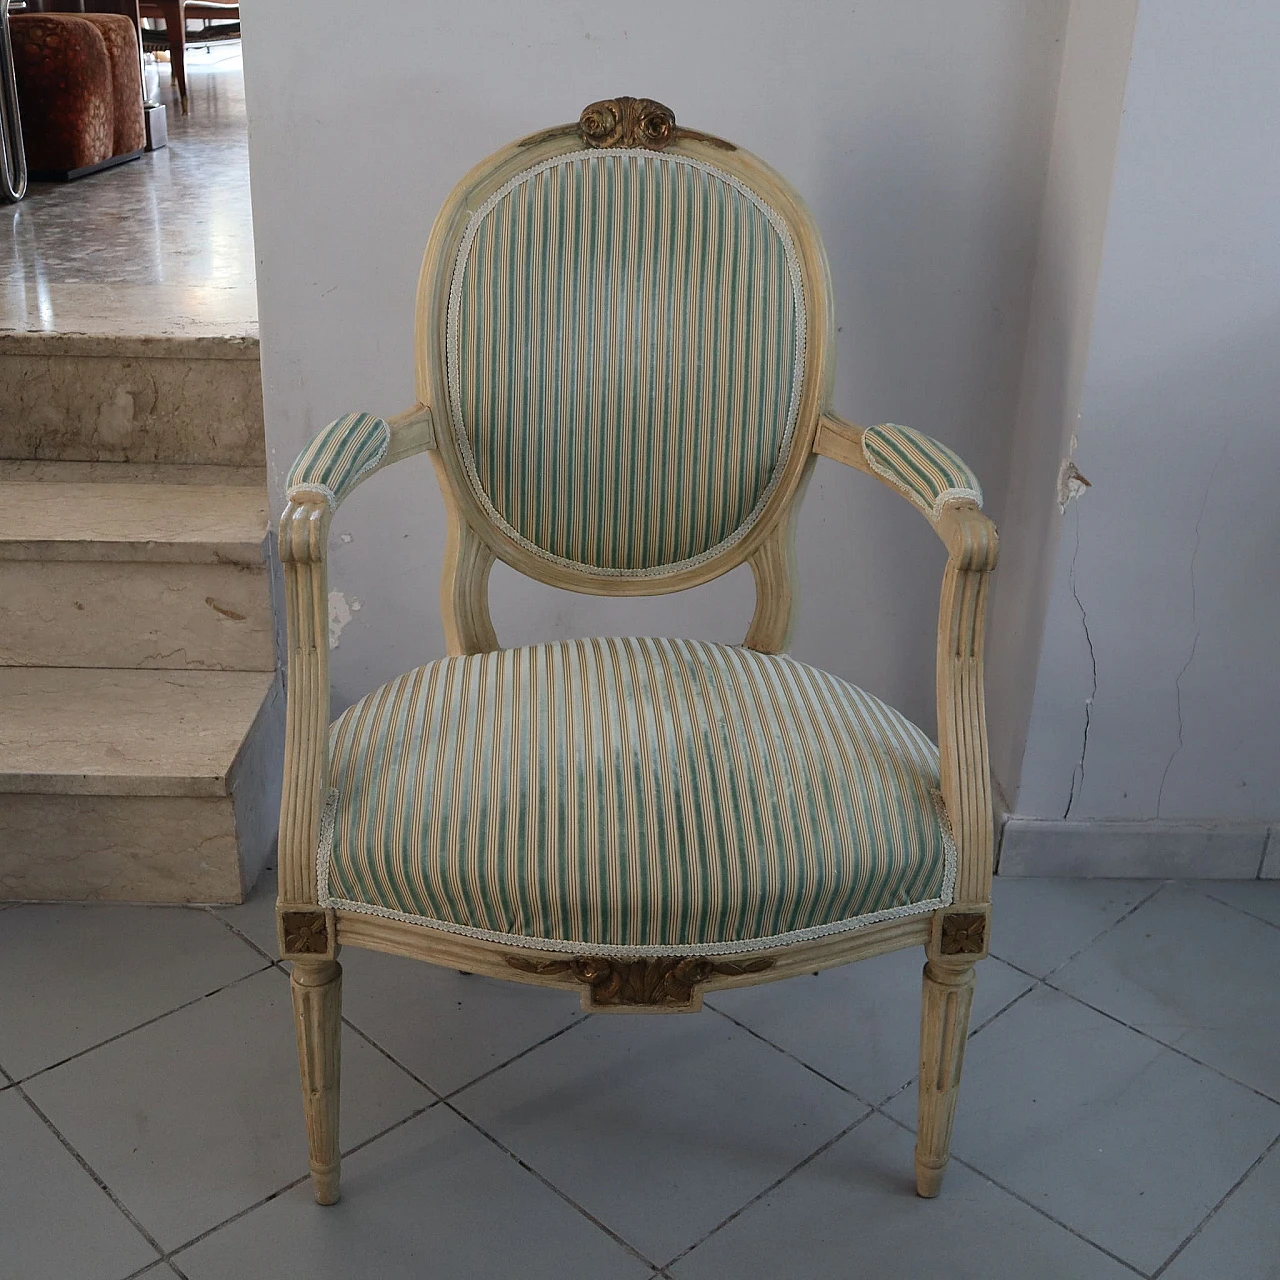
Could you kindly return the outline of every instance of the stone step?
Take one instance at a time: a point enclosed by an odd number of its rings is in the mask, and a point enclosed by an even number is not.
[[[20,460],[64,460],[264,466],[265,457],[258,341],[251,337],[125,337],[80,333],[6,333],[0,334],[0,458]]]
[[[37,481],[129,483],[154,483],[180,485],[203,485],[254,486],[266,488],[266,466],[241,466],[210,464],[180,464],[4,459],[0,458],[0,481]]]
[[[161,902],[238,902],[261,869],[272,847],[281,776],[282,691],[275,673],[9,668],[0,669],[0,900],[97,899]]]
[[[171,475],[147,482],[119,483],[110,468],[134,471],[128,464],[30,464],[34,467],[58,467],[51,478],[0,478],[0,664],[13,666],[110,667],[270,671],[276,662],[268,576],[266,492],[259,483],[200,484],[194,476],[175,484]],[[82,479],[85,467],[92,467],[96,480]]]

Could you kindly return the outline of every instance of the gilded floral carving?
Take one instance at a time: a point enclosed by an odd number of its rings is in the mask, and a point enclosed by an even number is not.
[[[985,948],[987,916],[983,913],[953,912],[943,917],[941,938],[939,948],[940,953],[944,955],[981,954]]]
[[[326,954],[328,950],[328,929],[326,915],[323,911],[284,911],[281,916],[284,950],[287,955]]]
[[[771,958],[719,961],[707,957],[671,956],[631,958],[584,956],[552,960],[508,955],[507,964],[522,972],[544,975],[567,973],[591,989],[591,1004],[595,1006],[682,1006],[692,1003],[695,988],[717,974],[738,976],[766,971],[776,962]]]

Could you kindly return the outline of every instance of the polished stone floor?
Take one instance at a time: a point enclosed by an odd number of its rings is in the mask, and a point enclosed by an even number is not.
[[[247,1277],[519,1277],[523,1280],[834,1280],[838,1278],[988,1280],[1277,1280],[1280,1268],[1280,1035],[1275,978],[1280,957],[1280,882],[996,881],[992,957],[981,964],[950,1168],[940,1199],[924,1203],[913,1194],[912,1161],[921,951],[899,952],[813,977],[712,996],[697,1017],[584,1017],[573,995],[490,981],[360,950],[344,950],[343,1201],[323,1210],[310,1198],[287,974],[275,960],[274,885],[264,882],[246,905],[224,910],[20,904],[0,913],[0,1275],[30,1280],[242,1280]]]
[[[88,332],[102,334],[211,336],[256,334],[255,265],[251,223],[245,102],[239,43],[189,52],[190,115],[182,117],[166,66],[161,66],[161,94],[167,106],[169,146],[121,166],[68,184],[35,183],[22,203],[0,205],[0,331]]]

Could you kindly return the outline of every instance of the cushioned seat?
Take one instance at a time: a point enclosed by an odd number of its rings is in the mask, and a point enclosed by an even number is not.
[[[880,919],[932,910],[951,901],[955,855],[939,796],[937,750],[921,731],[870,694],[790,658],[681,639],[586,639],[440,660],[400,676],[350,707],[331,727],[331,789],[322,827],[319,872],[321,904],[403,919],[488,939],[600,954],[719,954],[847,930]]]

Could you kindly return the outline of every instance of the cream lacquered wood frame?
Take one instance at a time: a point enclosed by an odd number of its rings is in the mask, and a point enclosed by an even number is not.
[[[798,496],[818,454],[880,478],[864,458],[861,429],[828,412],[834,329],[825,252],[808,212],[788,185],[763,163],[726,142],[677,127],[669,110],[647,100],[620,99],[587,108],[579,124],[552,129],[513,144],[473,169],[451,194],[431,233],[420,278],[416,328],[418,405],[390,421],[391,441],[380,467],[425,450],[435,466],[449,518],[440,607],[450,654],[479,653],[499,648],[487,604],[488,576],[495,557],[550,585],[596,594],[651,594],[680,590],[750,562],[757,586],[757,606],[744,643],[767,654],[785,649],[796,604],[793,528]],[[698,565],[645,577],[614,576],[560,566],[526,551],[491,521],[469,488],[449,423],[434,421],[431,405],[446,415],[445,318],[451,267],[469,215],[512,176],[551,156],[619,142],[702,159],[750,186],[786,219],[801,263],[808,314],[805,374],[793,446],[780,481],[747,536]],[[937,705],[942,790],[958,852],[954,901],[932,914],[898,917],[848,932],[732,957],[732,963],[691,962],[668,980],[678,961],[667,958],[613,964],[624,998],[603,1007],[562,952],[521,949],[413,924],[318,905],[316,852],[328,763],[329,691],[326,547],[332,511],[323,495],[307,493],[290,501],[280,521],[279,552],[284,567],[289,657],[286,753],[279,842],[279,938],[282,956],[292,961],[292,986],[313,1183],[320,1204],[337,1200],[339,1175],[338,1114],[341,969],[336,959],[340,945],[360,946],[503,979],[581,990],[586,1008],[643,1012],[689,1011],[700,1007],[702,992],[780,979],[915,945],[925,946],[916,1174],[919,1195],[937,1195],[946,1164],[972,996],[974,964],[987,952],[993,833],[983,690],[983,633],[988,582],[998,550],[995,528],[972,501],[954,502],[927,516],[947,549],[937,636]]]

